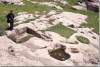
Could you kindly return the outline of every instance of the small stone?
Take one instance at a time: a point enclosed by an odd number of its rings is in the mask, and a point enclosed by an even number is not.
[[[68,26],[74,28],[74,25],[70,25]]]
[[[76,48],[71,48],[71,52],[74,53],[79,53],[78,49]]]
[[[81,33],[85,34],[84,33],[84,32],[81,31]]]
[[[91,38],[96,39],[96,37],[94,36]]]

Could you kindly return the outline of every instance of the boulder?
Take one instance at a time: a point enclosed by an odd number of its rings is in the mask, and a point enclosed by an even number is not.
[[[87,9],[92,10],[96,12],[100,11],[99,10],[99,3],[89,2],[88,1]]]
[[[92,10],[96,12],[100,11],[99,10],[99,0],[82,0],[80,1],[81,5],[82,3],[86,3],[85,4],[87,8],[87,9]]]

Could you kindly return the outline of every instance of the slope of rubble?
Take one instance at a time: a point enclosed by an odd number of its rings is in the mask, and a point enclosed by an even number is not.
[[[86,18],[87,20],[88,16],[82,14],[70,12],[61,11],[51,10],[49,12],[37,13],[37,12],[33,14],[28,12],[19,12],[15,18],[14,30],[10,31],[6,30],[6,35],[2,36],[0,36],[0,65],[3,66],[94,66],[99,64],[99,36],[98,34],[93,32],[93,28],[90,28],[81,26],[82,23],[87,23]],[[46,30],[60,24],[67,30],[68,27],[69,29],[69,30],[73,31],[73,35],[72,33],[68,38],[59,33],[56,32],[51,30]],[[85,38],[88,40],[88,43],[82,42],[81,39],[78,39],[77,36]],[[47,5],[47,2],[43,2],[42,5]],[[32,3],[36,3],[38,2],[33,2],[35,0],[30,0],[28,1],[32,1]],[[67,33],[66,34],[67,36]]]

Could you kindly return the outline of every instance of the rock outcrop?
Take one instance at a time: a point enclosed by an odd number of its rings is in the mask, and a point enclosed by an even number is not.
[[[14,4],[19,5],[23,5],[23,1],[22,3],[23,0],[0,0],[1,3],[8,4]]]
[[[17,24],[12,31],[6,31],[6,35],[2,36],[0,36],[0,65],[5,66],[43,66],[78,66],[82,65],[84,66],[97,65],[99,62],[99,35],[93,32],[92,29],[88,28],[79,28],[80,24],[84,22],[86,23],[86,21],[85,21],[87,17],[86,15],[78,14],[70,12],[61,12],[51,11],[51,12],[39,15],[40,14],[30,14],[23,12],[18,14],[18,15],[15,19]],[[76,32],[68,38],[64,37],[57,33],[50,31],[46,31],[47,27],[48,28],[56,25],[60,23],[65,26],[68,27]],[[91,43],[87,44],[82,43],[76,39],[77,34],[78,35],[83,36],[87,38],[90,42]],[[73,27],[71,27],[68,25],[73,25]],[[26,21],[29,20],[27,23],[25,22]],[[34,20],[32,20],[29,19],[34,19]],[[35,17],[39,17],[37,18]],[[26,20],[24,21],[22,20]]]

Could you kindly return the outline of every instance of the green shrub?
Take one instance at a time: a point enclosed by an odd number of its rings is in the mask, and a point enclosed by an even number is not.
[[[76,36],[77,40],[78,40],[82,43],[89,44],[90,42],[88,39],[82,36]]]

